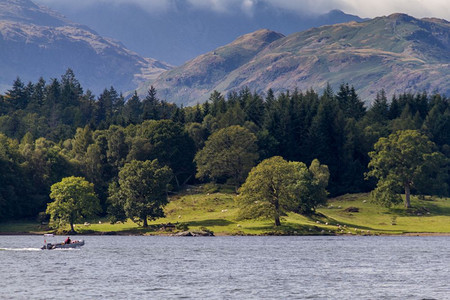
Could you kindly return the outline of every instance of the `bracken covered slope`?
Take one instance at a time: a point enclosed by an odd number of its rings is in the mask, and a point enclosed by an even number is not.
[[[230,74],[234,71],[247,64],[262,50],[274,41],[283,37],[282,34],[267,30],[260,30],[240,37],[233,42],[227,45],[202,55],[188,62],[180,67],[176,68],[162,74],[156,81],[158,96],[172,102],[187,104],[197,101],[205,97],[220,83],[226,81]],[[140,87],[139,93],[144,95],[149,87],[148,82]]]
[[[417,19],[404,14],[394,14],[386,17],[380,17],[360,23],[353,22],[315,28],[284,37],[279,34],[265,30],[260,31],[238,38],[235,42],[198,57],[177,68],[162,74],[158,79],[142,87],[142,91],[151,83],[155,86],[161,97],[177,103],[192,104],[205,101],[213,90],[225,93],[247,86],[253,91],[263,92],[270,88],[277,92],[296,89],[305,90],[311,88],[321,91],[329,82],[334,89],[346,82],[353,84],[363,101],[369,102],[374,99],[376,92],[384,88],[388,95],[406,92],[438,92],[450,95],[450,22],[438,19]]]

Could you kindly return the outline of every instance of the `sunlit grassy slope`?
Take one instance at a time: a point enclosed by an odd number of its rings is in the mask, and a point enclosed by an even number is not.
[[[369,194],[350,194],[329,200],[327,205],[318,209],[318,214],[310,218],[295,214],[290,214],[282,218],[282,226],[278,228],[273,225],[273,220],[237,220],[238,209],[235,203],[236,196],[231,190],[209,193],[200,187],[192,187],[177,195],[170,198],[170,203],[165,207],[166,217],[150,222],[150,229],[144,229],[137,224],[130,221],[112,225],[105,220],[92,220],[90,225],[76,224],[76,230],[80,233],[89,233],[148,234],[170,234],[170,231],[160,229],[161,225],[169,223],[177,224],[177,228],[173,232],[186,230],[186,224],[189,230],[196,231],[206,228],[213,231],[217,235],[235,235],[288,234],[292,235],[309,234],[377,234],[430,233],[450,233],[450,198],[427,198],[423,200],[413,197],[412,201],[413,209],[406,210],[400,205],[389,209],[380,207],[370,202]],[[0,224],[0,232],[36,232],[41,230],[31,223]]]

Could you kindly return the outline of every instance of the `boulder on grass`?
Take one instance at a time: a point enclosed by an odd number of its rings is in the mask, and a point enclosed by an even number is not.
[[[352,213],[359,212],[359,208],[357,207],[349,207],[347,208],[343,211],[350,212],[354,212]]]

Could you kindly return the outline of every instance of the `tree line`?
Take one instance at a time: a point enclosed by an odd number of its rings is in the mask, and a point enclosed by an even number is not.
[[[112,87],[95,97],[89,90],[85,92],[70,69],[59,79],[51,79],[48,83],[42,78],[35,83],[25,84],[18,78],[4,95],[0,95],[0,219],[32,217],[45,210],[50,200],[51,186],[70,176],[82,177],[92,184],[100,201],[100,212],[120,218],[136,214],[119,189],[128,185],[120,175],[137,162],[152,162],[154,171],[167,167],[169,171],[164,177],[168,184],[167,190],[177,190],[185,184],[211,181],[231,184],[238,188],[250,190],[244,183],[250,171],[261,162],[276,157],[289,162],[302,162],[296,167],[305,179],[313,180],[313,175],[305,173],[315,160],[328,168],[329,176],[327,191],[333,196],[348,193],[378,191],[379,198],[392,199],[388,194],[394,190],[392,176],[380,187],[380,178],[389,176],[383,171],[377,171],[383,160],[377,165],[374,161],[383,150],[382,141],[386,142],[393,133],[411,131],[426,139],[428,154],[439,153],[444,157],[428,170],[428,175],[439,168],[439,184],[408,184],[410,193],[446,195],[449,182],[445,161],[450,157],[450,101],[444,95],[423,93],[394,95],[389,101],[383,90],[376,94],[370,107],[366,107],[351,85],[343,83],[335,93],[329,86],[320,93],[311,89],[306,91],[288,91],[276,95],[270,90],[263,94],[252,92],[247,88],[224,95],[214,91],[207,102],[190,107],[179,107],[157,97],[157,91],[152,87],[142,99],[135,93],[127,100]],[[417,177],[399,180],[421,182],[425,179]]]

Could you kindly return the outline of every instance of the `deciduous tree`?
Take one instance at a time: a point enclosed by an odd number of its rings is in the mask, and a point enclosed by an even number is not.
[[[258,158],[256,142],[256,136],[247,129],[237,125],[222,129],[212,134],[205,143],[205,147],[197,153],[194,160],[197,164],[197,172],[196,177],[201,178],[210,178],[214,180],[221,178],[231,179],[236,188],[244,181],[248,173],[253,166]]]
[[[116,211],[118,207],[122,206],[126,216],[132,219],[137,218],[142,221],[144,228],[148,226],[148,219],[152,220],[164,216],[163,207],[168,203],[167,194],[168,185],[173,175],[171,169],[166,166],[160,166],[157,160],[149,161],[138,161],[134,160],[129,163],[125,164],[119,173],[119,180],[118,185],[109,187],[111,194],[109,199]]]
[[[134,159],[144,161],[157,159],[161,165],[167,165],[172,169],[177,186],[181,185],[195,174],[195,170],[193,160],[195,153],[195,146],[194,142],[180,124],[174,122],[170,120],[147,120],[137,127],[137,132],[132,142],[132,146],[128,155],[128,162]]]
[[[85,178],[72,176],[64,178],[59,182],[52,185],[51,188],[50,198],[55,201],[48,203],[46,213],[50,215],[52,220],[58,221],[58,225],[69,224],[72,232],[75,232],[74,227],[74,223],[82,220],[83,218],[91,216],[101,212],[99,201],[95,193],[93,184],[86,181]]]
[[[406,208],[411,208],[410,196],[412,187],[420,186],[420,181],[427,180],[441,181],[441,189],[448,190],[444,180],[447,170],[447,160],[444,155],[439,152],[435,151],[435,144],[428,139],[428,137],[415,130],[406,130],[393,133],[387,138],[380,138],[378,142],[374,145],[374,151],[369,153],[371,160],[369,164],[370,171],[366,175],[378,178],[377,188],[372,193],[373,200],[386,206],[401,202],[400,195],[397,194],[398,188],[403,188],[405,193],[405,199],[404,204]],[[424,176],[427,172],[430,176]]]
[[[273,219],[276,226],[282,225],[279,218],[289,212],[295,212],[303,214],[311,214],[317,205],[325,203],[327,194],[325,189],[328,182],[329,175],[327,166],[321,165],[318,160],[314,160],[309,169],[301,162],[289,162],[278,156],[276,156],[265,160],[252,169],[247,179],[239,191],[239,195],[236,199],[237,203],[240,208],[240,217],[245,218],[266,218]]]

